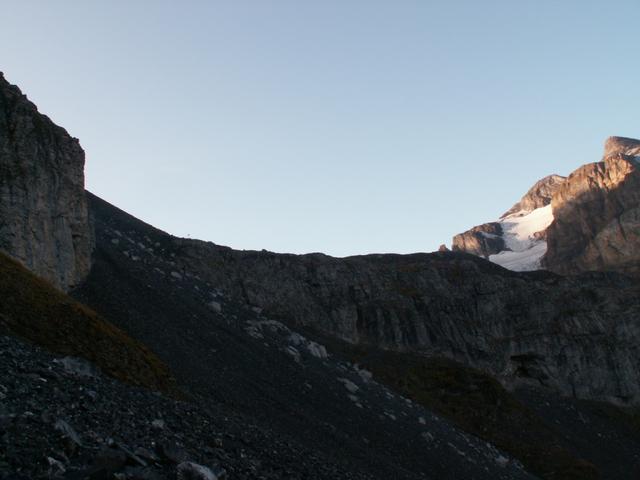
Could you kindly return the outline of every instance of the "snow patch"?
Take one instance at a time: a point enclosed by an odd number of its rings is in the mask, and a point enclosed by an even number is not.
[[[546,230],[554,219],[551,204],[529,212],[525,211],[520,211],[506,217],[500,221],[503,231],[503,239],[507,250],[489,256],[489,260],[508,269],[516,271],[527,271],[539,269],[541,265],[541,259],[547,251],[547,241],[535,237],[537,233]]]
[[[536,241],[534,234],[544,230],[550,225],[553,220],[552,205],[547,206],[536,209],[528,213],[522,212],[518,212],[507,217],[501,220],[502,227],[504,232],[503,237],[507,247],[514,251],[521,251],[530,247]]]
[[[541,260],[547,249],[547,242],[541,240],[529,248],[523,251],[503,251],[498,254],[489,256],[490,261],[510,270],[517,271],[530,271],[540,269],[541,265]]]

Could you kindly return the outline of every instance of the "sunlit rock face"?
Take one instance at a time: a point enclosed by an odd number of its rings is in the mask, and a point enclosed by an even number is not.
[[[84,189],[84,153],[77,139],[73,138],[62,128],[57,126],[47,117],[39,113],[36,106],[27,99],[16,86],[9,84],[0,72],[0,248],[21,262],[30,269],[62,289],[69,289],[78,284],[89,271],[93,242]]]
[[[640,274],[640,174],[637,169],[640,158],[640,141],[621,137],[611,137],[606,141],[603,161],[582,166],[572,173],[553,196],[552,205],[554,220],[547,230],[548,251],[542,261],[542,266],[559,273],[567,274],[593,270],[614,270],[635,275]]]
[[[522,271],[545,269],[562,274],[573,274],[589,271],[615,271],[633,275],[640,275],[640,175],[637,170],[640,159],[640,140],[621,137],[610,137],[606,142],[602,161],[583,165],[568,176],[551,175],[537,182],[526,195],[497,221],[477,226],[453,238],[452,249],[480,256],[511,270]]]
[[[554,174],[543,178],[534,184],[522,198],[506,212],[500,218],[502,219],[514,215],[532,212],[537,209],[544,207],[550,204],[553,196],[560,186],[565,182],[566,177]]]

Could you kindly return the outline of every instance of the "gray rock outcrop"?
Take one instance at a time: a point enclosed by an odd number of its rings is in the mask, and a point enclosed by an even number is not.
[[[16,86],[9,84],[0,72],[0,249],[17,259],[35,273],[45,278],[61,289],[68,289],[79,283],[90,270],[93,235],[89,220],[84,190],[84,153],[78,141],[44,115],[39,113],[36,106],[27,99]]]
[[[137,221],[96,198],[91,196],[101,254],[110,258],[108,262],[134,255],[138,262],[155,266],[155,272],[165,272],[170,282],[186,282],[188,278],[199,278],[215,287],[216,296],[238,299],[262,315],[355,344],[448,357],[491,373],[508,386],[529,383],[546,386],[564,395],[640,405],[640,353],[640,304],[637,300],[638,286],[630,280],[617,275],[595,274],[564,278],[548,272],[522,273],[511,272],[471,255],[454,252],[406,255],[368,255],[339,259],[320,254],[298,255],[236,250],[201,241],[171,237]],[[162,247],[131,252],[139,240],[126,241],[126,249],[113,242],[125,230]],[[181,280],[170,277],[171,268],[184,272]]]

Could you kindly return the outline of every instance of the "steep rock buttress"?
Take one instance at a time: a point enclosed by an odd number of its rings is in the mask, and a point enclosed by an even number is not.
[[[84,152],[78,141],[44,115],[38,112],[37,107],[22,94],[19,88],[8,83],[0,72],[0,249],[18,260],[31,270],[63,290],[67,290],[78,284],[88,273],[90,267],[93,238],[84,191]]]

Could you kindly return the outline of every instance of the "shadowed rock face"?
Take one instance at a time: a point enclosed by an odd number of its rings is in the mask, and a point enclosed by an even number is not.
[[[36,106],[27,99],[16,86],[10,85],[0,72],[0,249],[17,259],[34,272],[47,279],[59,288],[67,289],[77,284],[88,274],[93,243],[84,191],[84,153],[77,140],[37,111]]]
[[[487,258],[491,255],[499,253],[505,249],[505,243],[502,237],[503,231],[501,224],[497,222],[492,222],[480,225],[460,234],[454,235],[452,243],[452,251],[464,252]]]
[[[519,238],[517,232],[513,231],[517,224],[526,220],[527,215],[541,212],[543,207],[549,206],[553,195],[564,182],[566,178],[558,175],[549,175],[534,184],[522,198],[500,217],[499,221],[487,223],[474,227],[453,237],[452,250],[477,255],[518,271],[540,269],[540,258],[545,252],[540,247],[546,248],[546,244],[542,243],[546,236],[545,230],[531,232],[529,235],[530,239],[527,245],[509,243],[508,238]],[[525,254],[518,260],[513,257],[509,258],[504,256],[515,250],[520,253],[536,248],[535,260],[531,260],[532,257]],[[499,254],[503,255],[497,258],[490,256]]]
[[[578,279],[546,277],[511,276],[501,269],[469,256],[443,253],[412,256],[358,257],[340,260],[319,256],[292,257],[265,253],[221,251],[192,243],[182,244],[180,258],[204,277],[224,286],[271,315],[329,333],[354,343],[376,345],[400,351],[413,351],[446,356],[486,370],[499,378],[507,385],[525,382],[548,386],[566,395],[635,403],[640,402],[640,372],[637,364],[640,327],[637,302],[627,300],[626,295],[637,296],[637,289],[623,281],[618,285],[605,277],[585,277]]]
[[[546,272],[524,274],[511,272],[472,255],[453,252],[406,255],[369,255],[339,259],[320,254],[293,255],[251,251],[239,251],[202,241],[175,238],[154,229],[95,197],[91,197],[91,208],[96,220],[99,250],[108,252],[111,258],[136,257],[142,269],[146,251],[137,251],[136,242],[124,242],[117,232],[135,232],[141,238],[147,236],[164,249],[163,257],[171,261],[159,269],[180,281],[188,272],[271,318],[343,339],[354,344],[379,346],[388,349],[446,356],[487,371],[507,385],[529,384],[544,385],[564,395],[626,403],[640,403],[640,374],[638,346],[640,342],[640,305],[637,285],[624,277],[611,274],[594,274],[565,278]]]
[[[614,270],[636,275],[640,273],[640,174],[637,167],[640,156],[640,141],[621,137],[611,137],[606,141],[603,161],[582,166],[571,174],[554,195],[552,205],[555,220],[547,230],[548,250],[543,260],[544,267],[563,274],[594,270]]]

